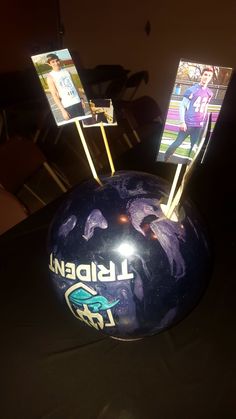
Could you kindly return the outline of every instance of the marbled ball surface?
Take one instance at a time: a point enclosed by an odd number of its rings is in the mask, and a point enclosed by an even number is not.
[[[107,176],[101,177],[102,186],[92,179],[76,187],[67,197],[55,216],[51,225],[48,238],[49,263],[50,275],[56,291],[65,307],[78,319],[108,335],[123,339],[136,339],[161,332],[182,319],[189,313],[199,300],[208,282],[209,252],[207,241],[196,209],[190,201],[183,202],[179,212],[178,221],[172,221],[166,218],[162,211],[161,204],[167,202],[170,185],[160,178],[146,173],[127,171],[115,173],[113,177]]]

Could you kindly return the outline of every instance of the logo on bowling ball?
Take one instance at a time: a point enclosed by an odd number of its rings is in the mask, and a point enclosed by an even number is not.
[[[118,299],[114,301],[109,302],[107,298],[103,296],[97,294],[95,290],[82,283],[77,283],[68,289],[65,294],[65,298],[68,305],[73,314],[80,320],[93,327],[97,329],[104,329],[104,327],[111,327],[115,325],[111,309],[113,307],[119,303]]]

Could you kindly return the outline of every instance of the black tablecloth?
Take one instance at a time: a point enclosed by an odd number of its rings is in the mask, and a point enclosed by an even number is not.
[[[236,417],[236,379],[235,375],[236,357],[235,323],[236,319],[235,298],[236,294],[235,255],[235,221],[234,176],[233,161],[226,150],[225,154],[221,152],[234,144],[229,133],[224,138],[224,144],[219,137],[219,153],[212,156],[212,160],[197,170],[190,183],[188,191],[205,219],[213,243],[214,263],[211,280],[201,301],[185,319],[167,331],[155,336],[132,342],[122,342],[104,336],[80,322],[68,312],[62,309],[54,293],[49,279],[46,240],[49,224],[60,202],[56,201],[35,214],[0,238],[1,298],[1,418],[37,418],[74,419],[117,418],[121,419],[144,418],[176,419],[215,418],[224,419]],[[117,168],[138,169],[172,177],[171,166],[155,163],[150,157],[153,153],[153,139],[150,143],[140,144],[117,164]]]

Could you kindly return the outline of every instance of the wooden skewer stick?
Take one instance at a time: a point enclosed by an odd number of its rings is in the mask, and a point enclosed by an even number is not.
[[[170,193],[168,199],[168,200],[165,211],[166,211],[166,215],[168,215],[169,209],[170,209],[173,198],[175,191],[176,187],[180,174],[181,170],[183,165],[182,164],[178,164],[176,170],[173,182],[171,188]]]
[[[172,202],[168,212],[166,216],[171,219],[173,213],[180,200],[181,196],[183,192],[184,186],[184,178],[183,178],[182,182]],[[185,173],[184,177],[186,174],[186,171]]]
[[[111,175],[113,176],[115,172],[115,170],[112,158],[111,153],[108,142],[105,131],[103,123],[101,121],[100,126],[100,127],[102,134],[105,146],[111,170]]]
[[[93,176],[96,181],[102,186],[102,182],[100,180],[98,176],[94,165],[88,148],[83,132],[78,119],[77,121],[76,119],[75,123],[84,149],[88,162]]]

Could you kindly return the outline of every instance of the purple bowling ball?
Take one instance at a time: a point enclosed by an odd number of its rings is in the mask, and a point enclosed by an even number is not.
[[[55,216],[51,225],[48,238],[49,266],[50,274],[55,290],[65,306],[79,320],[111,337],[127,340],[137,339],[159,333],[183,319],[193,308],[199,300],[208,283],[209,271],[209,253],[208,244],[197,212],[190,200],[185,200],[180,208],[177,221],[168,220],[161,209],[167,201],[170,185],[162,179],[147,173],[123,171],[115,173],[114,177],[106,176],[101,177],[102,186],[92,179],[76,187],[67,197]]]

